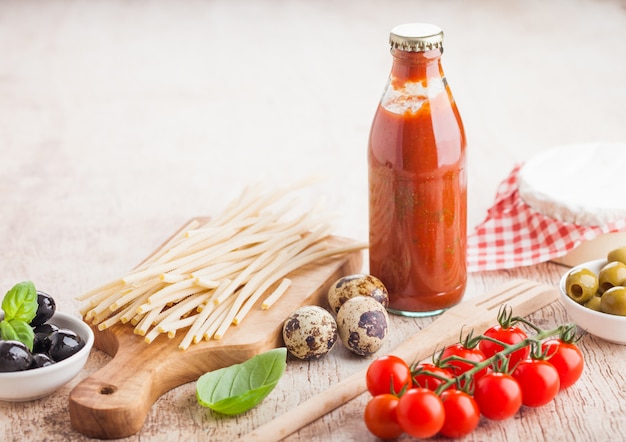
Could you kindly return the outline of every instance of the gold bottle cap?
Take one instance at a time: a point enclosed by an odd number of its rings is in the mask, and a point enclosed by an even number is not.
[[[389,41],[392,48],[407,51],[419,52],[441,48],[443,43],[443,31],[438,26],[426,23],[408,23],[396,26],[391,31]]]

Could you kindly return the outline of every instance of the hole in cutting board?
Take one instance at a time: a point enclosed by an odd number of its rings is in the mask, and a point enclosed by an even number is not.
[[[101,388],[100,393],[101,394],[105,395],[109,395],[113,394],[116,390],[117,389],[115,386],[109,385],[110,386],[105,386]]]

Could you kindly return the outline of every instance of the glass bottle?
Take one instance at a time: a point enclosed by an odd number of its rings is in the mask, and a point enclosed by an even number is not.
[[[393,28],[390,35],[392,66],[390,75],[372,123],[368,148],[370,273],[380,279],[389,291],[389,312],[408,316],[427,316],[437,314],[462,300],[467,281],[466,260],[467,198],[466,143],[463,124],[441,65],[443,33],[439,27],[422,23],[409,23]]]

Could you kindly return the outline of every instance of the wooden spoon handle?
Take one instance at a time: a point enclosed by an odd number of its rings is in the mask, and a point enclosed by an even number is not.
[[[495,323],[500,305],[506,304],[511,306],[516,316],[526,316],[556,300],[558,291],[553,287],[522,280],[514,280],[479,298],[465,302],[447,311],[425,328],[411,336],[395,348],[391,353],[402,358],[409,363],[425,359],[444,346],[457,342],[462,328],[484,330],[491,324]],[[366,377],[367,367],[280,416],[242,437],[240,441],[279,441],[356,397],[366,391]]]

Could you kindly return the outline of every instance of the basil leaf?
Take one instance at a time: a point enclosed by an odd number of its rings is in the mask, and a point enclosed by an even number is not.
[[[17,284],[10,290],[5,295],[2,302],[2,309],[5,315],[5,320],[17,319],[25,322],[29,324],[36,315],[38,307],[37,294],[34,284],[30,281],[26,281]]]
[[[8,321],[4,320],[0,322],[0,332],[2,335],[2,339],[7,340],[16,340],[21,342],[29,348],[32,352],[34,340],[34,332],[29,323],[18,319],[13,319]]]
[[[4,320],[3,319],[0,323],[0,335],[1,339],[6,340],[18,340],[18,336],[17,333],[13,327],[12,327],[8,321]]]
[[[286,348],[277,348],[258,355],[242,363],[210,372],[201,376],[196,383],[196,394],[199,404],[222,414],[231,415],[241,414],[257,405],[274,389],[285,370],[286,364]]]

